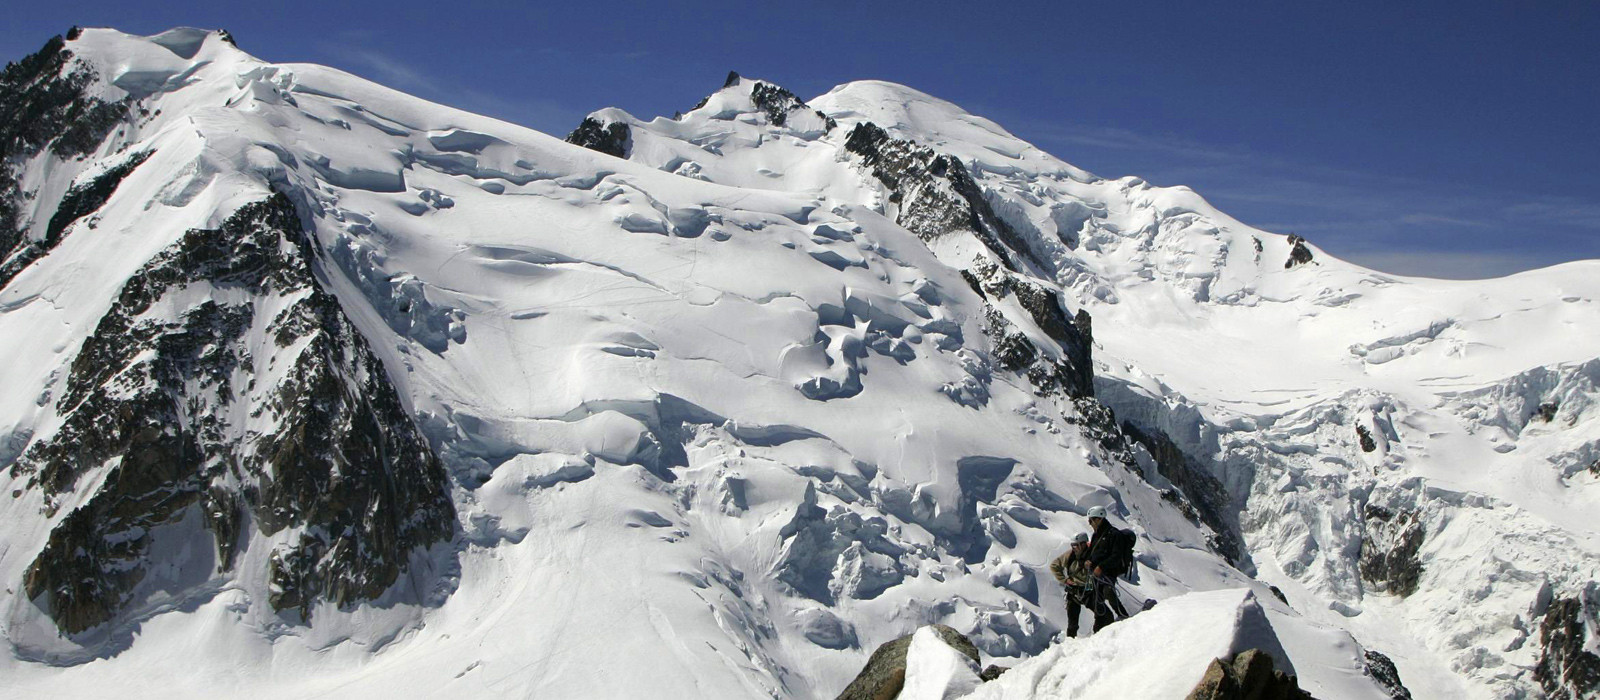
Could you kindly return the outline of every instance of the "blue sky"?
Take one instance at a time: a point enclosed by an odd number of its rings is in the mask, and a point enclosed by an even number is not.
[[[0,28],[0,59],[16,60],[74,23],[148,34],[179,25],[228,28],[243,49],[270,61],[328,64],[434,100],[563,135],[591,110],[616,105],[644,118],[688,108],[720,84],[728,69],[773,81],[809,98],[849,80],[872,78],[905,83],[981,114],[1069,162],[1104,176],[1138,175],[1160,185],[1188,185],[1236,218],[1271,231],[1298,233],[1338,256],[1389,272],[1449,277],[1493,276],[1600,254],[1600,2],[1197,2],[839,3],[528,3],[430,2],[340,3],[20,2]]]

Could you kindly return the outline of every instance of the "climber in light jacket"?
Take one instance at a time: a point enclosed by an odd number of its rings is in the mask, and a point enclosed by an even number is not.
[[[1070,550],[1057,558],[1050,564],[1050,570],[1064,588],[1068,620],[1067,637],[1077,637],[1078,621],[1083,607],[1089,607],[1094,618],[1094,629],[1098,630],[1112,621],[1111,613],[1103,604],[1099,604],[1094,593],[1093,578],[1089,556],[1089,536],[1080,532],[1073,538]]]

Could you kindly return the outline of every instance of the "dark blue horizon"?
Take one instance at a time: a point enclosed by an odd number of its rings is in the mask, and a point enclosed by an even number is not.
[[[1174,1],[1085,6],[1068,3],[875,3],[865,7],[827,1],[794,8],[739,3],[542,5],[510,8],[471,2],[446,5],[400,1],[366,7],[295,2],[253,7],[178,2],[147,5],[95,1],[13,8],[0,32],[0,60],[17,60],[73,24],[149,34],[182,25],[229,29],[243,49],[267,61],[327,64],[425,98],[563,136],[592,110],[615,105],[645,119],[687,108],[720,85],[728,70],[766,79],[809,98],[847,81],[871,78],[903,83],[983,115],[1068,162],[1103,176],[1137,175],[1158,185],[1187,185],[1236,218],[1269,231],[1299,233],[1336,256],[1390,273],[1462,278],[1494,276],[1600,255],[1600,89],[1600,4],[1589,2],[1231,3],[1221,8]]]

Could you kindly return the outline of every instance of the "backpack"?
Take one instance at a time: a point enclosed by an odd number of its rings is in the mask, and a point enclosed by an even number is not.
[[[1134,570],[1134,550],[1137,540],[1136,534],[1130,529],[1114,529],[1115,537],[1112,541],[1114,545],[1112,563],[1115,569],[1113,576],[1126,576]]]

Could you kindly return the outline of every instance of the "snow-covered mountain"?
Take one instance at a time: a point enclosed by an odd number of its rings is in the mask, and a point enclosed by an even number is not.
[[[834,697],[879,644],[938,621],[969,635],[985,657],[1023,672],[975,691],[997,697],[1043,697],[1107,678],[1147,679],[1156,694],[1191,688],[1212,655],[1265,644],[1316,698],[1401,697],[1382,677],[1390,658],[1415,697],[1590,697],[1600,688],[1600,548],[1592,518],[1600,497],[1600,263],[1581,262],[1478,283],[1399,278],[1340,262],[1303,240],[1248,228],[1186,189],[1094,177],[941,100],[889,82],[853,82],[812,100],[737,74],[687,114],[644,121],[613,108],[594,113],[564,140],[414,98],[326,67],[266,64],[238,50],[226,33],[179,28],[153,37],[77,29],[0,75],[0,449],[0,575],[6,692],[78,696],[115,686],[132,697],[502,696]],[[1056,640],[1066,617],[1046,566],[1097,504],[1139,534],[1137,596],[1165,603],[1090,639]]]

